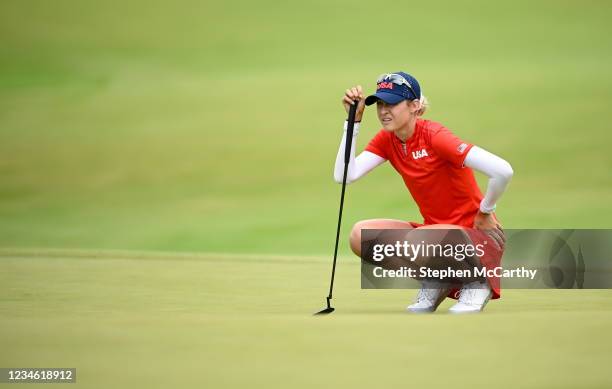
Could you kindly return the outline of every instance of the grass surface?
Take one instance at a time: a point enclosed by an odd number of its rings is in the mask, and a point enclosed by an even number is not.
[[[366,387],[415,385],[433,387],[457,386],[515,388],[610,387],[612,380],[606,369],[611,364],[609,327],[612,323],[612,293],[608,291],[566,290],[506,291],[502,300],[490,302],[485,315],[455,316],[445,313],[451,302],[445,302],[435,315],[412,315],[402,310],[413,299],[414,291],[359,291],[359,262],[342,258],[334,304],[338,310],[328,317],[313,317],[309,314],[323,307],[329,259],[318,257],[287,257],[216,255],[171,255],[160,253],[80,252],[54,251],[44,252],[3,251],[0,256],[3,271],[0,280],[4,291],[0,299],[0,366],[69,366],[78,368],[78,387],[314,387]]]
[[[609,387],[612,296],[608,291],[507,291],[480,316],[411,316],[402,312],[415,292],[359,290],[358,263],[349,255],[345,238],[351,225],[359,219],[383,217],[420,221],[421,217],[397,174],[387,165],[349,187],[346,198],[336,295],[338,311],[328,318],[313,318],[309,314],[322,308],[328,280],[340,189],[331,179],[344,113],[339,102],[345,88],[360,83],[370,92],[379,73],[403,69],[417,76],[432,104],[426,118],[443,123],[460,136],[509,160],[516,174],[497,211],[506,228],[609,228],[612,212],[610,107],[612,103],[612,5],[606,1],[430,1],[424,2],[276,1],[59,1],[5,0],[0,8],[0,366],[77,366],[79,387],[296,387],[329,386]],[[360,149],[379,129],[373,113],[367,110],[358,141]]]

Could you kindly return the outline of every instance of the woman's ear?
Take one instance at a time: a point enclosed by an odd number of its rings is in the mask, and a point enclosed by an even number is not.
[[[413,108],[411,110],[412,113],[419,117],[424,115],[426,109],[426,105],[423,101],[419,100],[414,100],[410,103],[413,104]]]

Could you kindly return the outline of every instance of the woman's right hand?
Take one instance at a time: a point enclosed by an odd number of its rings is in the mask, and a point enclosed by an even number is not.
[[[493,213],[487,214],[483,213],[479,210],[476,215],[474,221],[474,229],[480,230],[484,230],[488,235],[492,237],[501,249],[505,248],[505,243],[506,239],[505,234],[502,227]]]
[[[365,108],[365,100],[363,96],[363,91],[361,86],[357,84],[357,86],[347,89],[343,97],[342,102],[347,113],[348,114],[351,105],[356,101],[358,101],[357,111],[356,112],[355,121],[358,122],[362,120],[363,113]]]

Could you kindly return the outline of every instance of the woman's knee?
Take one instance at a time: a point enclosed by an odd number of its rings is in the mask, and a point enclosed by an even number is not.
[[[357,256],[361,256],[361,245],[362,229],[377,229],[381,230],[386,229],[411,229],[413,228],[411,224],[400,220],[388,219],[369,219],[365,220],[362,220],[354,224],[350,234],[350,245],[351,249]]]
[[[361,230],[363,227],[363,220],[354,224],[350,233],[350,247],[355,255],[360,256],[361,254]]]

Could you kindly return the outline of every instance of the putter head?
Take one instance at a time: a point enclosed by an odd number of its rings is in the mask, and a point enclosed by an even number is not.
[[[332,307],[331,306],[331,297],[327,297],[326,299],[327,303],[327,308],[324,309],[314,314],[315,315],[324,315],[332,313],[335,309]]]
[[[328,307],[314,314],[315,315],[324,315],[332,313],[335,309],[332,307]]]

